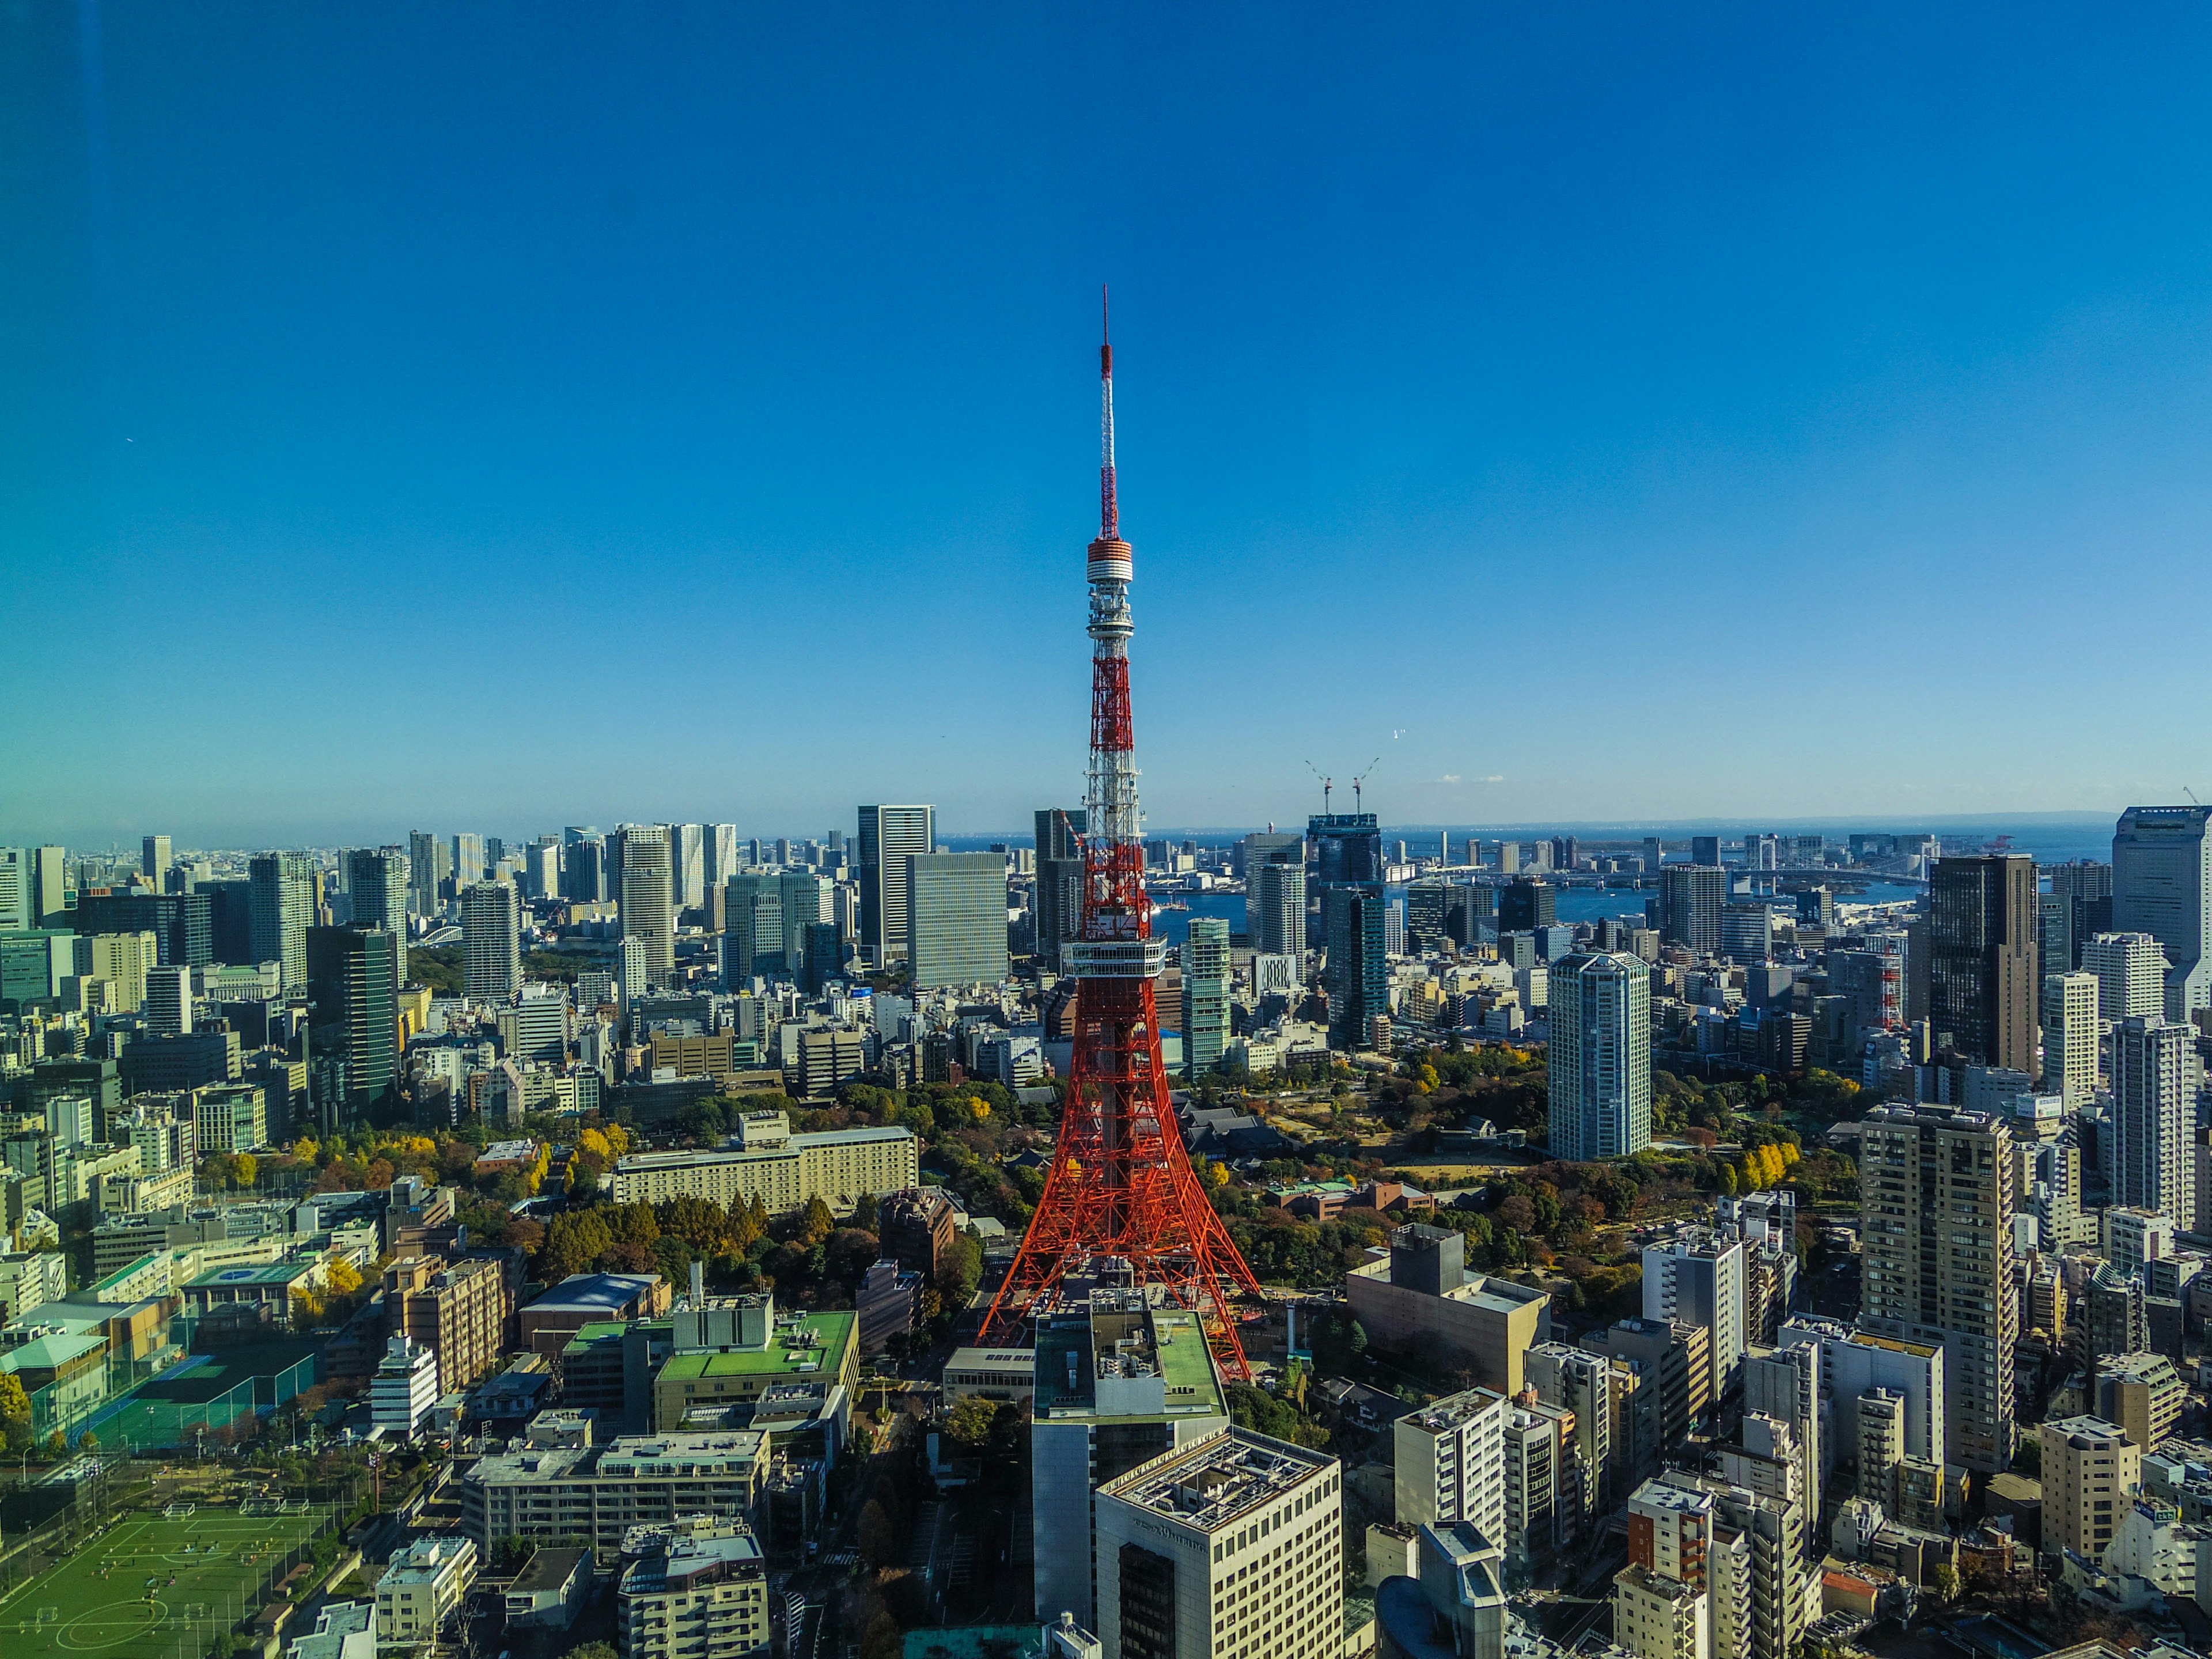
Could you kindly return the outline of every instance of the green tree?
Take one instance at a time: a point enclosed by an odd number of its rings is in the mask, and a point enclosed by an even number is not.
[[[997,1413],[994,1402],[971,1395],[955,1401],[947,1414],[947,1431],[954,1441],[969,1454],[979,1454],[986,1444],[995,1422]]]
[[[818,1194],[809,1200],[802,1213],[794,1241],[810,1249],[825,1241],[835,1229],[835,1218],[827,1204]]]
[[[964,1232],[955,1236],[953,1243],[938,1273],[938,1287],[947,1308],[964,1307],[974,1295],[981,1274],[981,1251],[978,1241]]]

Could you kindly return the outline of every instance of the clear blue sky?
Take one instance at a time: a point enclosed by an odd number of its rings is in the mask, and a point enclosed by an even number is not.
[[[1307,760],[1344,778],[1382,754],[1367,800],[1393,823],[2101,810],[2212,784],[2202,752],[2212,471],[2212,16],[2193,9],[1359,8],[61,5],[0,9],[0,836],[261,844],[645,818],[730,820],[765,834],[849,827],[860,800],[933,799],[949,830],[1009,829],[1080,792],[1087,693],[1081,550],[1094,526],[1096,291],[1115,285],[1126,529],[1138,549],[1136,704],[1149,818],[1158,827],[1289,821],[1315,804]]]

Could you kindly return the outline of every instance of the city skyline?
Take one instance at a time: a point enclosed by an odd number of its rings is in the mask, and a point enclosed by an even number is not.
[[[2212,686],[2185,629],[2212,585],[2202,548],[2212,433],[2200,364],[2212,316],[2186,42],[2206,19],[2032,21],[1994,40],[1964,11],[1891,31],[1748,13],[1691,28],[1624,11],[1252,29],[1227,20],[1025,16],[1005,29],[787,19],[310,15],[283,33],[138,9],[11,16],[8,132],[53,165],[9,173],[0,201],[22,227],[0,354],[15,629],[0,684],[39,732],[4,768],[9,831],[95,842],[160,819],[204,842],[337,843],[370,817],[521,823],[642,809],[672,819],[842,823],[856,798],[935,800],[948,823],[1007,827],[1080,790],[1085,697],[1060,629],[1079,609],[1091,417],[1081,391],[1099,280],[1115,289],[1130,531],[1144,554],[1148,803],[1158,823],[1296,822],[1310,810],[1308,763],[1344,777],[1381,755],[1370,799],[1385,818],[1443,823],[2110,810],[2181,794],[2160,722],[2109,723],[2112,706],[2190,707]],[[2068,672],[2019,654],[2064,592]],[[254,742],[253,708],[306,714],[305,734]],[[1144,120],[1098,124],[1090,88],[1102,77]],[[423,764],[441,731],[466,737],[465,769]],[[1902,688],[1953,722],[1885,718]],[[94,644],[129,673],[84,673]],[[155,701],[184,715],[147,739]]]

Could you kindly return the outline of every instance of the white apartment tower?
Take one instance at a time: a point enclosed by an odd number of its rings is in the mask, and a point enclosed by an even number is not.
[[[2195,1126],[2196,1095],[2202,1078],[2193,1027],[2154,1015],[2119,1019],[2112,1030],[2113,1159],[2110,1195],[2112,1205],[2158,1212],[2170,1218],[2179,1231],[2194,1231],[2197,1221],[2189,1146]]]
[[[1476,1526],[1485,1539],[1503,1547],[1506,1538],[1504,1432],[1510,1401],[1496,1391],[1477,1387],[1442,1399],[1423,1410],[1396,1419],[1393,1428],[1395,1459],[1395,1519],[1402,1525],[1468,1521]]]
[[[1550,1144],[1557,1158],[1582,1161],[1634,1155],[1650,1143],[1651,1070],[1649,966],[1639,957],[1624,953],[1576,953],[1553,965],[1548,980]]]
[[[2157,939],[2142,931],[2097,933],[2082,946],[2082,971],[2094,976],[2097,983],[2099,1018],[2107,1026],[2126,1018],[2157,1016],[2165,1012],[2166,957]]]
[[[2099,978],[2093,971],[2054,973],[2045,976],[2043,1017],[2044,1036],[2044,1088],[2060,1094],[2069,1113],[2088,1103],[2094,1095],[2098,1078],[2100,1020]]]

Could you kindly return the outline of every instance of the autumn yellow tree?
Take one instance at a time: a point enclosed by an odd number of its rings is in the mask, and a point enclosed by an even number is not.
[[[236,1155],[234,1162],[234,1180],[240,1188],[254,1186],[258,1178],[258,1160],[252,1153],[242,1152]]]

